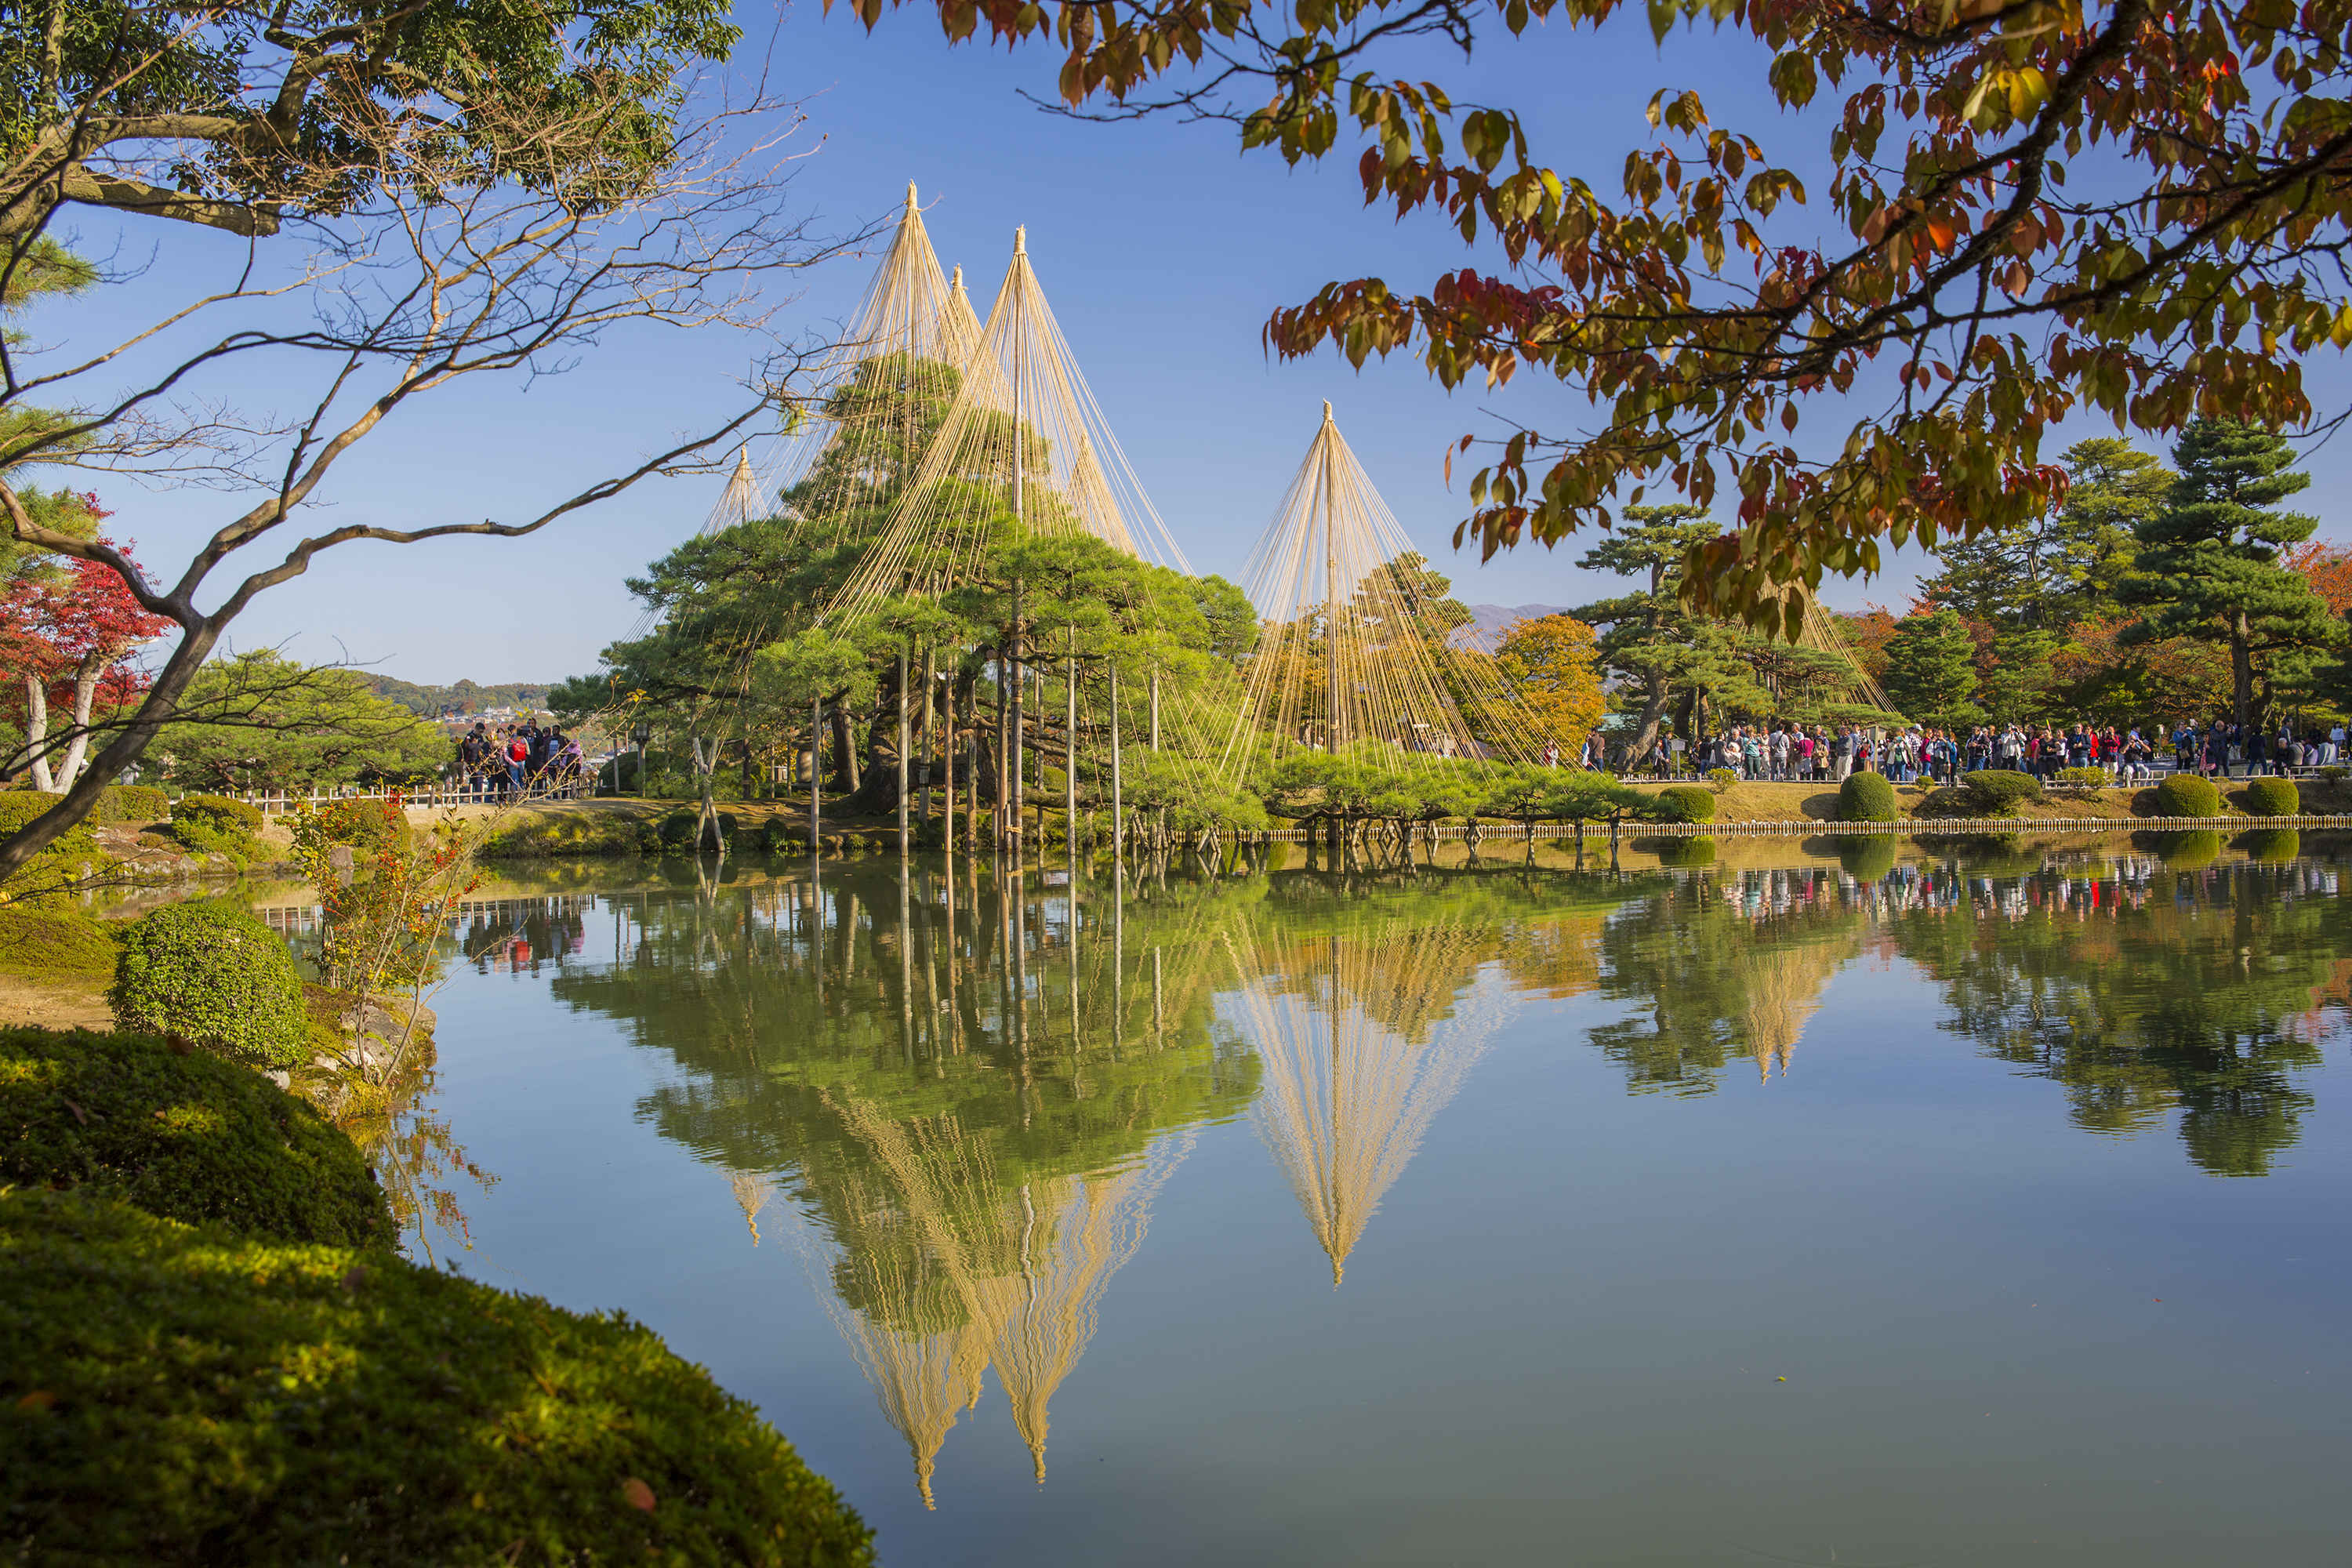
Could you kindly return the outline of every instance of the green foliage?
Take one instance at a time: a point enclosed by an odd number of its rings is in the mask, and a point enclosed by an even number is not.
[[[1712,791],[1697,786],[1682,785],[1661,790],[1654,798],[1654,810],[1657,820],[1664,822],[1707,823],[1715,818],[1717,800]]]
[[[451,710],[460,714],[475,714],[502,708],[529,712],[546,707],[550,689],[545,683],[480,683],[463,679],[451,685],[418,685],[378,673],[362,676],[368,690],[423,717],[431,719]]]
[[[2299,815],[2302,808],[2298,786],[2293,780],[2282,777],[2263,776],[2250,781],[2242,794],[2240,803],[2249,816],[2272,817]]]
[[[2306,672],[2316,651],[2338,641],[2340,627],[2308,579],[2284,563],[2287,549],[2308,539],[2317,527],[2314,517],[2274,510],[2278,503],[2309,486],[2310,476],[2294,471],[2294,449],[2277,432],[2237,419],[2198,419],[2189,426],[2174,453],[2180,477],[2164,510],[2138,524],[2139,556],[2126,595],[2149,612],[2140,638],[2185,635],[2229,648],[2233,667],[2232,713],[2240,726],[2257,722],[2259,706],[2275,688]]]
[[[2252,860],[2261,864],[2283,864],[2293,861],[2300,856],[2302,847],[2300,831],[2291,828],[2257,829],[2245,835],[2240,842],[2240,847]]]
[[[1706,775],[1711,786],[1720,795],[1726,793],[1739,781],[1738,774],[1731,768],[1719,766],[1708,770]]]
[[[1854,822],[1889,822],[1898,820],[1902,816],[1892,784],[1881,773],[1868,770],[1851,773],[1840,786],[1837,814],[1840,820]]]
[[[9,1539],[35,1561],[414,1563],[674,1562],[862,1568],[873,1560],[865,1524],[758,1415],[624,1316],[578,1314],[371,1251],[247,1239],[218,1226],[186,1226],[119,1205],[22,1190],[0,1198],[0,1328],[10,1349],[12,1399],[38,1388],[51,1401],[10,1412]]]
[[[352,1141],[302,1101],[248,1068],[200,1054],[176,1052],[151,1036],[0,1028],[0,1184],[79,1189],[175,1220],[222,1223],[247,1236],[341,1246],[391,1247],[397,1234],[384,1194]]]
[[[2115,782],[2111,771],[2103,766],[2065,767],[2058,772],[2057,782],[2062,787],[2078,797],[2086,797],[2094,792],[2109,787]]]
[[[350,847],[362,858],[405,847],[414,841],[414,830],[403,807],[390,799],[336,800],[299,813],[293,825],[298,851],[308,836],[324,843]]]
[[[2219,788],[2210,781],[2193,773],[2175,772],[2160,779],[2156,788],[2157,816],[2169,817],[2210,817],[2221,815],[2222,805]]]
[[[251,804],[226,796],[199,794],[185,796],[173,805],[171,815],[175,823],[195,822],[250,834],[258,832],[266,823],[266,813]]]
[[[171,816],[172,805],[163,789],[155,786],[118,784],[108,786],[103,792],[94,815],[98,823],[104,826],[160,821]]]
[[[304,666],[266,648],[208,662],[194,678],[174,721],[163,729],[151,753],[178,784],[210,790],[308,789],[362,780],[415,781],[433,777],[450,752],[438,731],[396,703],[373,694],[367,677],[351,669]]]
[[[656,824],[621,812],[549,811],[520,813],[478,847],[475,853],[482,858],[526,858],[548,857],[635,854],[649,847],[644,840],[653,837],[652,847],[659,847]]]
[[[694,845],[700,816],[696,811],[674,811],[661,818],[656,828],[659,845],[666,850],[681,852],[690,849]]]
[[[103,859],[91,825],[86,818],[67,830],[0,886],[0,901],[53,900]],[[58,795],[29,791],[0,791],[0,837],[5,837],[42,816],[63,798]]]
[[[1712,838],[1692,836],[1683,836],[1636,841],[1634,847],[1646,850],[1655,856],[1661,866],[1678,868],[1694,868],[1713,864],[1718,856],[1718,844]]]
[[[160,908],[126,927],[110,999],[118,1024],[129,1031],[156,1035],[238,1060],[287,1068],[308,1060],[310,1047],[300,980],[284,942],[247,910],[218,903],[191,902]]]
[[[2200,830],[2159,834],[2158,856],[2167,867],[2178,870],[2200,869],[2210,865],[2218,858],[2224,847],[2223,836],[2218,831]]]
[[[1975,642],[1958,614],[1948,606],[1927,613],[1916,613],[1903,619],[1885,648],[1885,670],[1882,681],[1890,701],[1907,717],[1923,723],[1949,728],[1977,721],[1983,714],[1970,700],[1978,688]]]
[[[1985,816],[2014,816],[2023,805],[2042,800],[2043,793],[2040,781],[2026,773],[2002,769],[1988,769],[1962,774],[1961,784],[1973,807]]]

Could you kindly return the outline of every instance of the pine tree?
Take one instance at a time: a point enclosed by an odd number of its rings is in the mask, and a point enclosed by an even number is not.
[[[1744,627],[1691,614],[1680,602],[1680,583],[1687,551],[1720,532],[1702,507],[1676,505],[1627,508],[1624,526],[1580,558],[1579,565],[1644,582],[1647,587],[1574,609],[1574,618],[1603,629],[1597,644],[1601,667],[1628,678],[1638,707],[1630,755],[1639,758],[1652,746],[1670,703],[1687,699],[1693,740],[1705,731],[1709,703],[1759,711],[1770,707],[1770,695],[1756,684],[1752,668],[1740,655],[1749,637]]]
[[[2253,723],[2277,684],[2337,639],[2338,626],[2309,580],[2285,564],[2287,548],[2309,539],[2317,525],[2314,517],[2272,510],[2310,484],[2309,476],[2291,469],[2294,453],[2282,435],[2241,420],[2199,420],[2189,425],[2174,452],[2179,477],[2164,509],[2134,528],[2139,547],[2135,573],[2126,584],[2126,598],[2149,611],[2137,637],[2191,637],[2227,647],[2231,666],[2233,721],[2242,728]]]
[[[1975,722],[1982,714],[1970,701],[1979,683],[1975,663],[1976,644],[1959,613],[1948,606],[1906,616],[1886,646],[1884,687],[1889,698],[1905,715],[1916,721],[1947,728]]]

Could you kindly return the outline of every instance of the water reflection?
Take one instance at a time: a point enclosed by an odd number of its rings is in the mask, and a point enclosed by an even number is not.
[[[1287,1179],[1335,1283],[1433,1123],[1513,1015],[1570,1002],[1586,1010],[1574,1036],[1615,1063],[1630,1093],[1719,1093],[1753,1063],[1767,1090],[1794,1068],[1841,973],[1860,958],[1914,975],[1921,1007],[1868,1025],[1913,1038],[1929,1023],[1995,1061],[2061,1086],[2085,1131],[2130,1136],[2177,1123],[2189,1159],[2217,1175],[2263,1175],[2294,1142],[2312,1097],[2297,1082],[2347,1006],[2352,932],[2334,862],[2257,845],[2042,849],[1987,842],[1922,848],[1876,837],[1646,858],[1646,870],[1490,859],[1347,871],[1254,868],[1242,875],[1008,882],[965,867],[770,867],[605,895],[494,900],[468,910],[455,939],[478,970],[541,973],[564,1005],[619,1020],[673,1068],[637,1107],[642,1120],[718,1170],[755,1247],[784,1224],[811,1256],[825,1306],[907,1450],[927,1506],[943,1445],[993,1375],[1043,1481],[1055,1394],[1077,1372],[1117,1275],[1143,1245],[1154,1201],[1209,1125],[1248,1114]]]

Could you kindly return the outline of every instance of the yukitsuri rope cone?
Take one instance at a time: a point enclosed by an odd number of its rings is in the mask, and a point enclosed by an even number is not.
[[[1411,544],[1339,430],[1327,401],[1321,425],[1252,559],[1243,586],[1265,622],[1261,641],[1249,664],[1244,699],[1224,751],[1221,773],[1233,783],[1248,773],[1265,743],[1376,753],[1391,765],[1482,757],[1531,762],[1541,748],[1540,725],[1480,649],[1459,645],[1416,579]]]
[[[708,535],[768,515],[770,502],[751,462],[748,445],[740,448],[724,492],[709,515],[700,531]]]
[[[1251,1112],[1263,1138],[1283,1169],[1330,1265],[1335,1289],[1367,1224],[1507,1014],[1490,984],[1479,981],[1477,967],[1495,952],[1495,931],[1412,929],[1401,924],[1392,930],[1330,937],[1318,956],[1293,947],[1278,967],[1268,963],[1245,929],[1229,945],[1240,980],[1237,1020],[1263,1063],[1262,1089]]]
[[[779,510],[799,522],[803,542],[819,546],[840,542],[841,521],[877,499],[892,479],[915,466],[938,406],[954,397],[962,367],[979,336],[958,270],[952,285],[942,274],[910,182],[903,214],[888,249],[869,284],[855,325],[819,371],[813,395],[772,447],[761,468]]]
[[[1136,478],[1058,327],[1031,264],[1024,230],[1016,230],[1015,247],[1003,285],[943,423],[873,547],[835,602],[848,613],[898,595],[933,596],[961,584],[1001,520],[1008,516],[1034,533],[1092,535],[1131,555],[1181,570],[1190,570]]]

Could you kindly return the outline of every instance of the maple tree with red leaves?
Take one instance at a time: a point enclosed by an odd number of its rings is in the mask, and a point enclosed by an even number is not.
[[[1875,572],[1885,544],[1968,538],[2045,513],[2069,482],[2041,443],[2062,420],[2095,414],[2145,431],[2178,431],[2200,414],[2285,429],[2315,419],[2303,357],[2352,345],[2352,0],[933,0],[949,39],[1037,40],[1062,54],[1057,91],[1067,111],[1116,119],[1163,112],[1223,122],[1296,165],[1354,145],[1364,201],[1442,219],[1496,258],[1423,281],[1337,280],[1269,319],[1265,341],[1286,357],[1334,346],[1353,362],[1408,350],[1446,387],[1543,374],[1591,402],[1588,430],[1513,430],[1469,488],[1474,510],[1456,532],[1495,551],[1613,522],[1662,491],[1737,509],[1734,527],[1692,547],[1681,579],[1685,604],[1795,636],[1824,573]],[[1644,25],[1663,50],[1684,24],[1715,64],[1749,58],[1786,148],[1717,121],[1697,92],[1661,89],[1621,166],[1544,163],[1518,113],[1423,79],[1437,47],[1550,58],[1572,81],[1587,32]],[[905,0],[845,0],[868,28]]]
[[[0,666],[15,678],[21,691],[24,742],[10,763],[11,773],[29,768],[37,789],[64,792],[79,779],[88,759],[92,721],[102,708],[110,710],[134,700],[147,688],[148,677],[127,659],[136,649],[173,628],[172,618],[145,611],[118,572],[99,560],[68,560],[18,572],[0,587]],[[49,733],[52,705],[65,707],[69,720],[60,734]],[[130,546],[101,539],[98,541],[131,560]]]
[[[2303,575],[2326,603],[2330,613],[2341,618],[2352,605],[2352,547],[2313,541],[2289,550],[2284,564]]]

